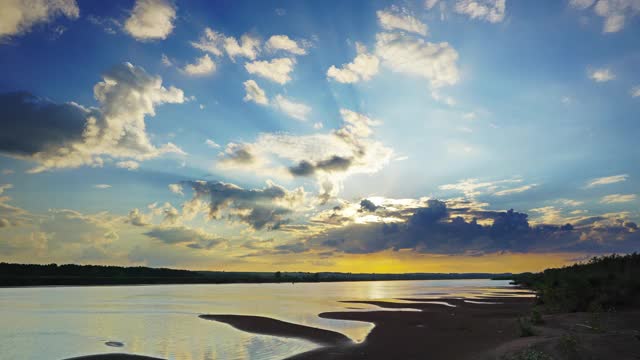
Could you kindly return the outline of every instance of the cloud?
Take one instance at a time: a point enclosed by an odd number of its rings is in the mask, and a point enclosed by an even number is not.
[[[245,64],[245,68],[248,73],[257,75],[282,85],[292,80],[289,74],[293,71],[295,60],[288,58],[277,58],[269,61],[255,61]]]
[[[302,103],[298,103],[279,94],[272,100],[272,106],[276,109],[282,112],[288,116],[300,121],[307,121],[312,108]]]
[[[108,189],[112,187],[111,185],[107,184],[97,184],[93,185],[94,188],[99,189]]]
[[[425,0],[424,2],[424,6],[428,9],[432,9],[439,1],[440,0]]]
[[[477,19],[487,21],[493,23],[498,23],[504,20],[506,9],[506,0],[458,0],[455,6],[455,10],[457,13],[466,15],[472,19]]]
[[[570,6],[578,9],[582,10],[586,9],[590,7],[594,4],[596,0],[570,0],[569,3]]]
[[[27,211],[9,204],[11,198],[7,196],[0,196],[0,228],[7,228],[11,226],[18,226],[31,223],[35,220],[35,216]],[[0,184],[0,194],[9,189],[13,187],[11,184]]]
[[[477,179],[471,178],[469,179],[461,180],[456,183],[442,185],[438,188],[442,190],[449,190],[458,191],[464,194],[466,198],[473,199],[478,196],[486,194],[495,194],[499,188],[504,188],[506,184],[521,183],[522,179],[508,179],[493,181],[480,181]]]
[[[192,76],[202,76],[211,74],[216,71],[216,65],[211,59],[207,53],[203,57],[197,58],[195,64],[187,64],[184,68],[185,73]]]
[[[397,14],[392,12],[380,10],[376,12],[379,25],[386,30],[401,30],[419,34],[423,36],[427,36],[427,26],[419,20],[412,16],[407,14]]]
[[[343,121],[343,127],[328,133],[318,133],[300,136],[279,133],[273,134],[267,133],[261,134],[254,143],[229,144],[219,163],[219,167],[226,170],[240,170],[286,178],[293,176],[313,176],[317,180],[322,197],[325,201],[338,193],[344,178],[354,174],[372,174],[383,168],[392,158],[393,150],[372,139],[373,132],[372,127],[379,125],[381,122],[359,113],[346,109],[341,109],[340,114]]]
[[[583,203],[585,202],[570,199],[559,199],[555,202],[566,206],[575,207],[585,204]]]
[[[151,216],[143,213],[137,208],[135,208],[129,212],[126,222],[127,222],[135,226],[146,226],[151,224]]]
[[[23,1],[17,0],[11,0],[3,2],[0,14],[0,42],[4,41],[8,38],[21,35],[27,33],[36,25],[51,22],[57,17],[64,16],[70,19],[77,19],[79,16],[79,9],[75,0],[60,0],[56,1],[40,0]]]
[[[640,12],[640,1],[636,0],[597,0],[571,0],[569,5],[579,10],[588,10],[595,2],[595,6],[592,8],[595,14],[603,18],[604,18],[603,33],[613,33],[621,31],[624,27],[627,18],[635,16]]]
[[[164,40],[172,31],[174,27],[173,22],[176,17],[176,12],[174,7],[168,0],[136,0],[136,2],[130,16],[126,21],[124,25],[125,31],[138,40],[144,41],[151,40]]]
[[[159,148],[152,144],[146,131],[145,116],[155,116],[155,106],[167,103],[185,103],[183,91],[174,87],[165,88],[160,77],[147,74],[144,69],[128,63],[124,63],[113,67],[103,75],[103,80],[94,86],[94,95],[99,104],[99,108],[86,108],[74,103],[59,104],[24,93],[12,93],[0,95],[0,116],[3,120],[0,124],[0,153],[14,157],[33,161],[39,164],[29,172],[38,172],[58,168],[76,168],[84,165],[95,166],[103,166],[105,158],[126,159],[116,164],[131,168],[134,163],[169,153],[185,154],[182,150],[172,143],[168,143]]]
[[[250,79],[244,82],[243,84],[245,88],[246,95],[243,99],[245,102],[252,101],[258,104],[263,105],[267,105],[269,102],[264,90],[253,80]]]
[[[610,195],[603,196],[600,202],[604,204],[609,204],[622,203],[631,202],[636,200],[636,195],[634,194],[612,194]]]
[[[49,252],[53,252],[58,251],[67,253],[72,252],[81,253],[91,247],[101,248],[119,238],[115,225],[121,221],[120,217],[114,216],[107,212],[102,212],[94,214],[86,214],[78,211],[67,209],[51,209],[39,226],[39,231],[48,234],[47,247]]]
[[[195,229],[183,226],[156,226],[143,234],[149,237],[167,244],[185,244],[189,247],[194,249],[211,248],[223,242],[223,240],[213,234],[208,233],[201,229]]]
[[[192,46],[202,51],[210,53],[216,56],[222,56],[224,52],[234,63],[237,57],[244,57],[254,61],[260,52],[260,40],[248,34],[242,35],[239,42],[235,37],[227,36],[208,27],[204,30],[203,34],[197,42],[193,41],[191,43]]]
[[[614,215],[602,216],[587,223],[573,225],[565,223],[530,225],[527,214],[511,210],[505,211],[480,210],[460,207],[452,202],[432,199],[422,201],[408,200],[378,199],[374,202],[364,198],[360,203],[341,205],[322,218],[313,218],[317,225],[321,227],[321,232],[309,231],[310,235],[303,235],[296,243],[304,245],[303,251],[331,251],[355,254],[364,254],[390,250],[434,254],[461,255],[478,255],[500,252],[529,253],[585,252],[591,253],[628,252],[635,248],[638,240],[637,224]],[[549,215],[557,211],[552,206],[534,210]]]
[[[599,68],[597,69],[590,69],[588,72],[589,77],[593,80],[597,82],[607,82],[612,80],[616,77],[614,73],[608,68]]]
[[[458,52],[446,42],[438,43],[425,42],[424,40],[397,33],[384,32],[376,34],[376,43],[375,54],[382,60],[383,64],[393,71],[422,77],[430,82],[431,88],[436,88],[457,83],[460,77],[457,65]]]
[[[169,184],[168,187],[169,189],[172,193],[184,196],[182,185],[178,183],[174,184]]]
[[[0,195],[2,195],[5,191],[13,188],[13,185],[11,184],[0,184]]]
[[[587,182],[586,186],[587,188],[591,188],[596,186],[605,185],[621,182],[623,182],[627,180],[629,176],[628,174],[621,174],[619,175],[615,175],[604,177],[595,178]]]
[[[224,42],[225,36],[207,27],[204,31],[198,42],[191,42],[192,46],[202,51],[208,52],[216,56],[221,56],[223,53],[221,49]]]
[[[132,171],[139,169],[140,165],[138,162],[131,160],[128,160],[124,161],[120,161],[115,163],[116,167],[126,169]]]
[[[505,196],[524,192],[531,189],[537,185],[534,184],[530,184],[532,185],[525,185],[518,187],[499,191],[494,193],[493,195],[498,196]]]
[[[367,53],[366,47],[356,42],[357,55],[351,63],[343,64],[341,68],[338,68],[332,65],[327,72],[327,77],[332,78],[336,81],[342,83],[353,83],[370,80],[373,76],[377,74],[379,70],[379,59],[375,56]]]
[[[87,20],[92,24],[101,27],[103,31],[108,34],[112,35],[116,34],[118,29],[122,28],[122,24],[116,19],[108,17],[101,17],[93,15],[88,15]]]
[[[206,139],[205,142],[205,143],[208,147],[216,149],[221,147],[221,146],[214,141],[210,139]]]
[[[297,55],[306,55],[306,50],[298,45],[298,43],[285,35],[274,35],[269,38],[265,44],[265,47],[269,50],[273,52],[280,50],[288,52]]]
[[[234,184],[219,182],[195,181],[186,181],[182,183],[191,187],[194,194],[192,199],[183,205],[183,212],[187,212],[186,216],[194,216],[186,209],[195,209],[200,212],[202,208],[201,203],[207,203],[207,218],[212,219],[219,219],[224,215],[231,219],[238,220],[247,224],[256,230],[268,229],[275,230],[288,223],[289,219],[285,216],[291,213],[293,208],[301,204],[304,200],[305,195],[303,187],[290,191],[269,181],[264,189],[244,189]]]
[[[631,87],[630,94],[632,98],[636,98],[640,97],[640,85]]]
[[[173,66],[173,62],[164,54],[162,54],[161,61],[164,66],[168,67]]]
[[[228,56],[233,60],[238,56],[247,58],[253,61],[257,56],[260,50],[260,42],[258,39],[246,34],[242,35],[240,43],[233,37],[226,37],[224,40],[224,48]]]
[[[334,155],[329,158],[314,163],[304,160],[293,166],[289,167],[290,173],[295,176],[309,176],[314,175],[318,171],[322,171],[330,173],[333,172],[344,172],[352,165],[352,159]]]

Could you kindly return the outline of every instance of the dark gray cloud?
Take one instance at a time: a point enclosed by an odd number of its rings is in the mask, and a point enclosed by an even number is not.
[[[376,205],[371,201],[367,199],[363,199],[360,203],[360,211],[373,212],[374,212],[380,207]]]
[[[153,145],[146,131],[145,116],[155,115],[155,106],[166,103],[183,103],[185,99],[183,91],[174,87],[164,88],[160,77],[148,74],[144,69],[124,62],[113,67],[103,74],[103,81],[98,82],[93,88],[94,96],[98,103],[98,108],[85,108],[74,103],[57,104],[24,92],[0,95],[0,153],[18,158],[29,159],[37,163],[36,167],[29,171],[35,173],[60,168],[74,168],[86,165],[102,166],[106,159],[128,159],[129,163],[149,159],[168,153],[185,154],[175,144],[169,143],[159,147]]]
[[[249,148],[245,146],[240,145],[234,147],[232,146],[227,148],[227,152],[226,156],[223,160],[226,162],[230,162],[240,164],[252,164],[255,160],[255,156],[251,152]]]
[[[224,211],[230,218],[239,220],[248,224],[256,230],[267,229],[275,230],[290,222],[286,215],[292,212],[291,207],[299,203],[304,197],[304,193],[301,188],[291,192],[282,187],[269,182],[263,189],[245,189],[233,184],[221,182],[193,181],[187,181],[182,183],[189,186],[193,189],[194,196],[190,202],[199,201],[207,201],[209,209],[208,214],[210,218],[219,219]]]
[[[346,253],[369,253],[387,250],[410,250],[421,253],[444,254],[479,254],[505,251],[518,252],[588,252],[592,253],[629,252],[637,250],[640,245],[640,235],[636,223],[622,220],[594,222],[580,227],[569,224],[545,224],[533,226],[529,224],[527,214],[514,211],[484,211],[480,212],[469,210],[466,214],[457,207],[454,212],[447,208],[446,203],[438,200],[429,200],[426,205],[403,218],[405,222],[383,223],[350,223],[337,227],[330,228],[319,235],[306,239],[311,248],[327,248]],[[478,219],[459,216],[479,213],[483,220],[494,219],[490,225],[480,225]],[[377,214],[385,217],[384,210],[378,210]],[[366,209],[369,204],[365,202],[361,208]]]
[[[297,165],[289,167],[289,172],[295,176],[309,176],[313,175],[318,171],[322,171],[330,173],[333,172],[343,172],[349,169],[349,168],[353,163],[353,158],[344,157],[333,155],[327,159],[316,162],[315,164],[309,161],[305,160],[300,161]]]
[[[12,155],[26,156],[62,146],[67,143],[81,140],[85,126],[86,119],[93,111],[72,103],[59,104],[33,95],[27,92],[0,93],[0,146],[0,152]]]

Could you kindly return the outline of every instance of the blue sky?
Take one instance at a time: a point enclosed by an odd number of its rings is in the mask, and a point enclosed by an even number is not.
[[[510,271],[538,269],[597,254],[638,250],[638,116],[640,105],[640,50],[638,46],[640,0],[582,0],[531,2],[496,0],[269,2],[231,2],[150,0],[78,3],[68,0],[53,4],[40,0],[30,9],[18,2],[5,4],[0,19],[0,66],[4,69],[0,85],[0,254],[5,261],[137,264],[196,268],[341,270],[348,271]],[[373,258],[380,264],[366,270]]]

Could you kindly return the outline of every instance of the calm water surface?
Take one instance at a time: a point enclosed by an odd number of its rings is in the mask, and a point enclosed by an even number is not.
[[[221,323],[199,319],[199,314],[237,314],[266,316],[286,321],[338,331],[357,341],[362,341],[374,325],[366,323],[318,318],[317,314],[328,311],[342,311],[356,306],[364,311],[380,308],[368,305],[339,303],[340,300],[386,300],[405,297],[478,297],[511,289],[507,281],[473,280],[437,280],[433,281],[387,281],[293,284],[163,285],[141,286],[0,288],[0,358],[4,360],[17,359],[63,359],[69,357],[96,353],[123,352],[142,354],[170,359],[280,359],[315,348],[315,344],[305,341],[245,333]],[[104,345],[108,341],[124,342],[123,348],[115,348]]]

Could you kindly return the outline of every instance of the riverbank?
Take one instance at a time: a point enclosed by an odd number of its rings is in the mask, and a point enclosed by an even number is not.
[[[530,297],[506,296],[467,299],[459,298],[410,298],[391,301],[344,301],[356,307],[360,304],[375,305],[383,309],[379,311],[345,311],[321,313],[320,317],[328,319],[370,322],[376,325],[362,343],[355,343],[341,333],[259,316],[217,314],[199,316],[204,320],[225,323],[239,330],[259,334],[301,339],[313,342],[321,346],[317,349],[290,357],[286,360],[329,359],[441,359],[510,360],[538,359],[542,360],[605,359],[638,359],[640,355],[640,332],[637,328],[640,323],[640,311],[624,311],[601,314],[596,317],[591,313],[565,313],[542,315],[533,321],[534,299]],[[103,354],[74,358],[74,360],[133,360],[154,358],[123,354]],[[400,311],[408,308],[420,311]]]

